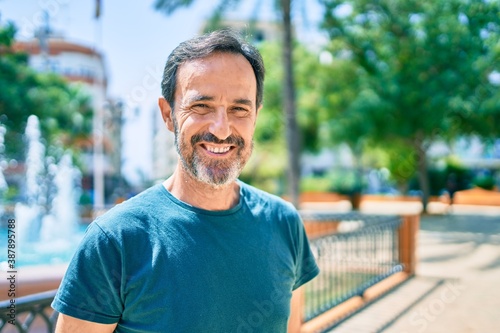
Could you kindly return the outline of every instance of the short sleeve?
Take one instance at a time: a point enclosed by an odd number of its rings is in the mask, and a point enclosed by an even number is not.
[[[93,222],[88,228],[86,233],[68,268],[53,302],[52,307],[59,312],[79,319],[106,324],[118,323],[122,310],[121,291],[122,271],[121,256],[118,247],[106,234],[97,223]]]
[[[302,285],[310,281],[319,274],[319,270],[308,240],[303,223],[299,216],[296,218],[298,219],[297,238],[297,253],[296,278],[293,290],[297,289]]]

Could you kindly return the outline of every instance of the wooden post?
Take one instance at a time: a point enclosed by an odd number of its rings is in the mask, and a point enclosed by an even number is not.
[[[399,229],[399,254],[401,263],[404,265],[404,272],[411,276],[415,274],[416,272],[417,257],[416,253],[417,247],[417,240],[419,227],[420,217],[419,215],[406,215],[402,217],[402,221],[401,225]]]

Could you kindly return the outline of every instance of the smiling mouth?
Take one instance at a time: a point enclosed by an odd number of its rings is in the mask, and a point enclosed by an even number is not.
[[[222,155],[225,154],[234,148],[234,146],[227,146],[221,147],[203,144],[200,146],[203,148],[207,151],[211,153],[216,154]]]

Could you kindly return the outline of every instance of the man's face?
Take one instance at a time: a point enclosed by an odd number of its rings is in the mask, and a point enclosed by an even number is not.
[[[238,177],[251,154],[253,146],[253,135],[255,127],[257,112],[256,103],[256,80],[252,67],[242,55],[226,53],[215,53],[205,58],[189,61],[179,66],[177,73],[177,87],[175,95],[175,107],[172,118],[174,127],[176,146],[184,170],[197,180],[216,187],[232,183]]]

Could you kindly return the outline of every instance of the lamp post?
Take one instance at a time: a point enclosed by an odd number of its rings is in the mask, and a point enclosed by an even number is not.
[[[104,193],[105,193],[105,178],[104,151],[104,109],[106,106],[106,94],[104,94],[103,99],[96,103],[97,106],[95,112],[93,120],[93,188],[94,186],[93,205],[94,215],[98,215],[105,207]],[[102,45],[101,35],[102,23],[100,19],[101,9],[101,5],[100,0],[96,1],[95,21],[96,23],[96,49]]]
[[[104,172],[103,139],[103,112],[104,107],[101,103],[100,106],[96,108],[94,117],[93,118],[93,186],[94,190],[93,197],[93,201],[94,215],[104,208]]]

